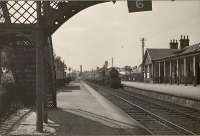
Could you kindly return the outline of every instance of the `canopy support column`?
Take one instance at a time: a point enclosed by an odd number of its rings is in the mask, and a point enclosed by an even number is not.
[[[187,63],[186,65],[187,61],[185,56],[184,61],[184,84],[187,85]]]
[[[166,63],[165,59],[163,63],[164,75],[164,83],[166,83]]]
[[[196,56],[193,56],[193,74],[194,80],[193,81],[193,85],[196,86],[197,82],[196,69]]]
[[[161,83],[161,65],[159,61],[158,65],[159,63],[159,83]]]
[[[170,64],[170,84],[172,84],[172,63],[171,58],[169,62]]]
[[[176,65],[177,69],[177,84],[179,85],[180,80],[179,82],[180,79],[180,77],[179,73],[180,75],[179,68],[179,59],[178,57],[176,62],[178,63],[176,63],[177,67]]]
[[[45,81],[44,74],[44,49],[42,44],[44,44],[43,40],[44,37],[43,32],[41,26],[41,3],[39,0],[37,3],[37,20],[35,37],[36,47],[36,115],[37,113],[36,122],[36,130],[40,132],[43,132],[43,123],[44,105],[44,100],[43,102],[44,96],[44,89],[45,84],[44,79]]]

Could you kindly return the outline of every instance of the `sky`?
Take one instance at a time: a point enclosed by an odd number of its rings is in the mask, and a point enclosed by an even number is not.
[[[142,58],[141,38],[145,36],[145,48],[169,48],[169,43],[171,39],[180,39],[180,35],[189,35],[190,40],[190,44],[200,43],[200,1],[196,0],[186,0],[182,1],[152,1],[152,11],[129,13],[126,1],[117,1],[115,5],[111,2],[95,5],[84,10],[74,16],[62,25],[53,35],[53,44],[56,55],[61,56],[65,62],[67,66],[77,70],[79,70],[80,65],[83,65],[83,70],[87,70],[96,69],[97,66],[101,68],[106,60],[107,60],[111,66],[111,58],[114,57],[114,66],[122,67],[126,65],[134,66],[141,64]]]

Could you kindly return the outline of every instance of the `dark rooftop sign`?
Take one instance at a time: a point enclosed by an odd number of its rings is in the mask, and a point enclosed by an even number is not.
[[[128,0],[127,3],[128,3],[128,7],[129,13],[134,12],[148,11],[152,11],[152,0]]]

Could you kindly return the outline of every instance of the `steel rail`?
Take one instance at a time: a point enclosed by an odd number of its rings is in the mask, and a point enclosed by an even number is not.
[[[123,89],[122,91],[124,92],[119,91],[121,92],[119,93],[122,93],[126,95],[128,95],[132,97],[136,97],[138,99],[142,99],[143,101],[150,102],[156,105],[158,105],[162,107],[166,107],[172,111],[174,111],[178,113],[182,114],[191,118],[200,120],[199,114],[200,111],[195,110],[187,107],[183,107],[179,105],[175,105],[177,106],[175,107],[174,108],[175,104],[170,103],[168,102],[162,101],[162,103],[157,103],[160,102],[161,102],[161,100],[149,97],[135,92],[132,92],[128,90]],[[176,107],[178,106],[178,108]]]
[[[117,96],[116,93],[114,95],[114,92],[111,93],[111,91],[108,92],[107,90],[106,93],[108,93],[112,94],[110,95],[113,96],[132,106],[137,108],[148,114],[162,123],[171,128],[176,129],[176,131],[180,133],[180,132],[185,134],[194,135],[198,135],[193,132],[185,128],[170,121],[146,109],[130,101],[125,98],[124,98],[120,95],[119,97],[119,94]],[[118,93],[123,93],[116,90],[115,91],[115,92],[117,91]],[[141,102],[142,100],[136,97],[134,97],[140,100]],[[126,93],[127,97],[131,97],[127,94]],[[109,89],[113,91],[114,91],[113,89]],[[97,91],[101,93],[103,92],[99,91]],[[119,105],[118,105],[119,107],[121,106]],[[93,83],[92,86],[94,85]],[[130,96],[133,97],[135,96]],[[156,103],[151,103],[154,104]],[[159,106],[161,105],[156,105]],[[97,88],[96,90],[98,90]],[[126,110],[125,112],[127,112]]]
[[[145,109],[140,106],[129,101],[119,96],[115,95],[113,96],[117,97],[122,100],[133,106],[134,106],[140,109],[154,117],[163,123],[171,126],[181,130],[182,131],[186,132],[186,134],[196,135],[198,134],[193,133],[193,132],[182,127],[173,123],[173,122],[167,120],[162,117],[159,116],[150,111]]]

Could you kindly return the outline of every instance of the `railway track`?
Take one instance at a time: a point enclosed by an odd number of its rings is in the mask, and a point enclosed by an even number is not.
[[[134,119],[141,123],[151,134],[156,135],[196,135],[200,134],[200,121],[198,117],[198,113],[196,110],[193,115],[188,113],[193,113],[191,109],[189,109],[182,107],[177,106],[164,102],[153,99],[137,94],[121,89],[112,89],[105,87],[100,86],[92,83],[91,86],[101,94],[108,99],[113,103],[118,106]]]

